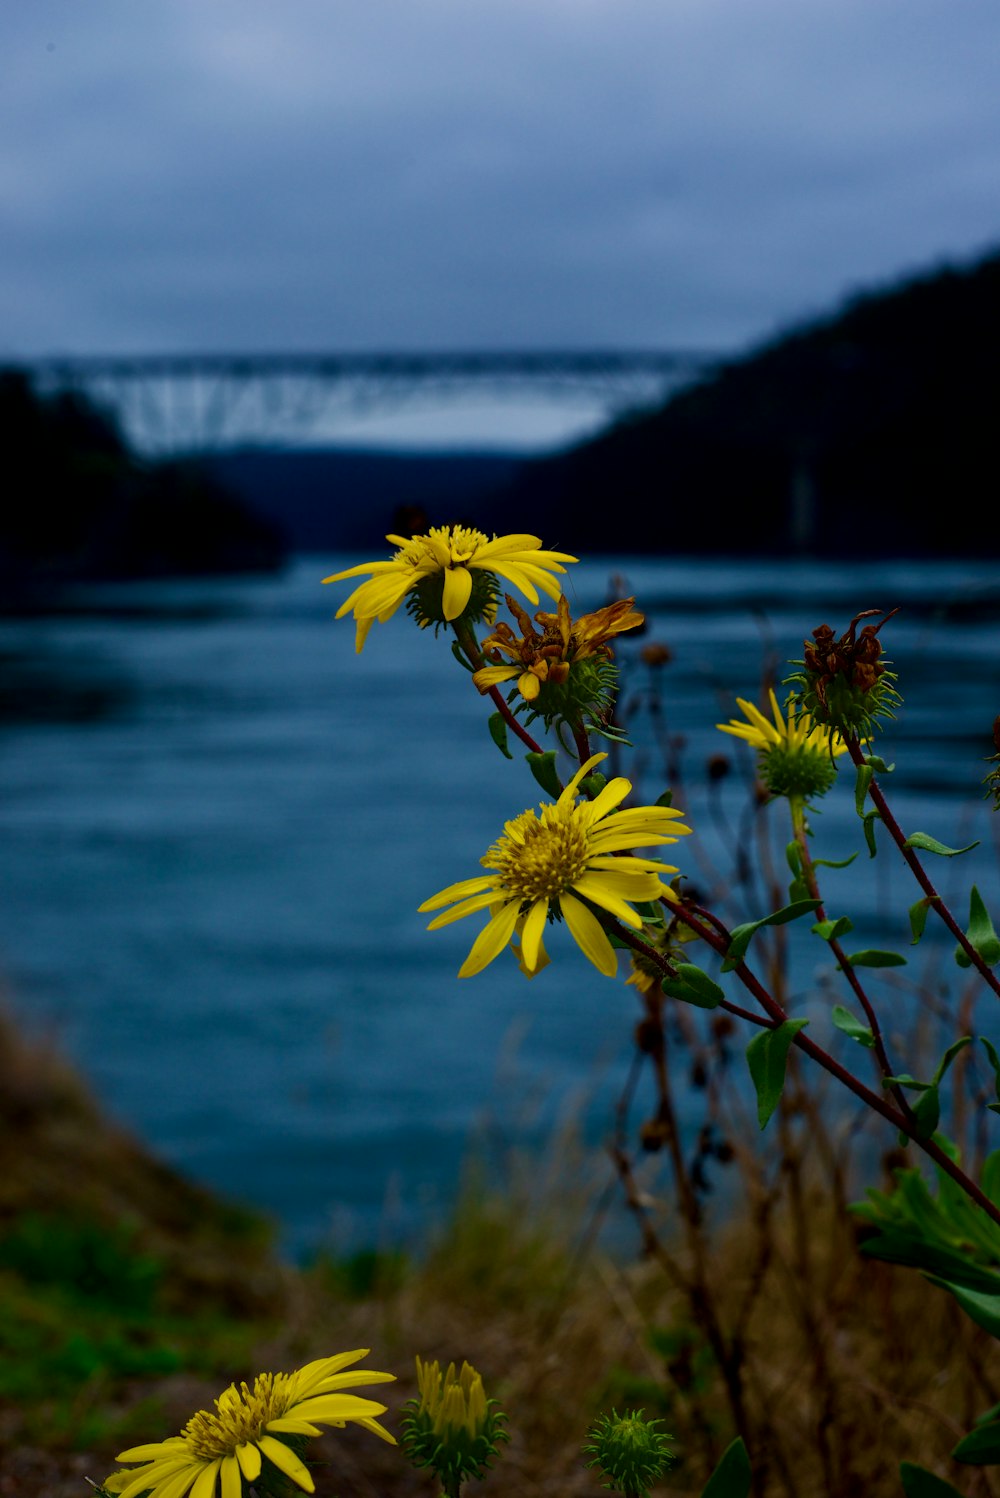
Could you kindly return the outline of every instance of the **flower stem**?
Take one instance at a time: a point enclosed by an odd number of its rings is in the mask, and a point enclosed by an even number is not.
[[[888,1078],[895,1074],[888,1057],[876,1012],[855,970],[837,938],[827,938],[828,944],[848,982],[862,1006],[868,1021],[873,1041],[873,1049],[882,1075]],[[827,917],[809,847],[804,799],[798,796],[790,796],[789,804],[793,833],[799,851],[803,878],[811,898],[820,901],[815,913],[817,921],[825,921]],[[912,1111],[901,1088],[894,1083],[890,1090],[904,1116],[912,1120]]]
[[[868,793],[883,822],[927,897],[928,903],[936,912],[962,948],[972,965],[991,989],[1000,997],[1000,983],[966,935],[961,929],[942,897],[935,888],[913,848],[907,845],[906,838],[890,809],[877,779],[873,776],[869,786]],[[854,737],[846,740],[852,760],[858,767],[865,763],[860,741]]]
[[[933,1139],[919,1138],[911,1113],[907,1116],[864,1084],[800,1029],[793,1037],[793,1043],[874,1111],[907,1136],[921,1149],[996,1223],[1000,1226],[1000,1209]],[[789,1017],[744,963],[740,962],[734,970],[742,983],[761,1005],[770,1019],[772,1028],[776,1028]],[[674,907],[674,913],[720,955],[724,957],[730,943],[717,921],[708,926],[685,906]]]

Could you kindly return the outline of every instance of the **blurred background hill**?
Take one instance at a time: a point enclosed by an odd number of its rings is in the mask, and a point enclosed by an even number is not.
[[[386,529],[463,519],[491,532],[529,528],[553,542],[597,553],[620,549],[656,554],[769,554],[837,557],[998,555],[1000,538],[982,523],[983,506],[998,481],[994,424],[1000,396],[995,350],[1000,334],[1000,253],[967,267],[948,267],[856,297],[829,315],[769,340],[651,410],[632,413],[590,438],[550,453],[251,446],[154,464],[129,453],[113,422],[77,394],[35,399],[24,375],[12,370],[0,380],[0,433],[20,472],[32,475],[32,503],[9,506],[0,527],[0,554],[8,571],[23,568],[51,579],[261,570],[281,564],[285,547],[304,552],[380,547]],[[627,535],[608,524],[625,509],[631,518]]]
[[[0,518],[0,578],[8,605],[35,595],[37,590],[72,581],[270,570],[282,564],[286,550],[279,526],[252,512],[222,482],[197,465],[181,461],[150,463],[131,452],[111,417],[80,396],[68,393],[45,399],[36,396],[25,373],[12,368],[0,374],[0,436],[8,472],[8,494]]]

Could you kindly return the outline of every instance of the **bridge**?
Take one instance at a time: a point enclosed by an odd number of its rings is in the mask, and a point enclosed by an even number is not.
[[[629,411],[656,406],[679,389],[709,375],[723,363],[719,355],[685,350],[651,351],[606,349],[448,352],[192,354],[51,357],[20,363],[40,395],[77,391],[112,413],[138,451],[159,455],[208,451],[249,442],[278,444],[336,440],[337,420],[484,397],[492,401],[526,400],[590,405],[610,420]]]

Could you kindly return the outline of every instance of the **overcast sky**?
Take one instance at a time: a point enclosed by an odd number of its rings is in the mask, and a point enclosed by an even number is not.
[[[1000,242],[1000,7],[995,0],[5,0],[0,26],[0,358],[48,353],[627,346],[735,349],[833,307],[846,293],[945,261],[967,262]]]

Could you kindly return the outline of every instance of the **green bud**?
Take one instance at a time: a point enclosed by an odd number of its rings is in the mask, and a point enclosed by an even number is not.
[[[658,1429],[662,1422],[644,1419],[642,1409],[620,1416],[615,1411],[598,1419],[590,1428],[584,1454],[592,1457],[587,1466],[599,1468],[606,1480],[603,1485],[619,1492],[626,1498],[648,1498],[649,1489],[673,1463],[675,1458],[668,1444],[673,1438]]]

